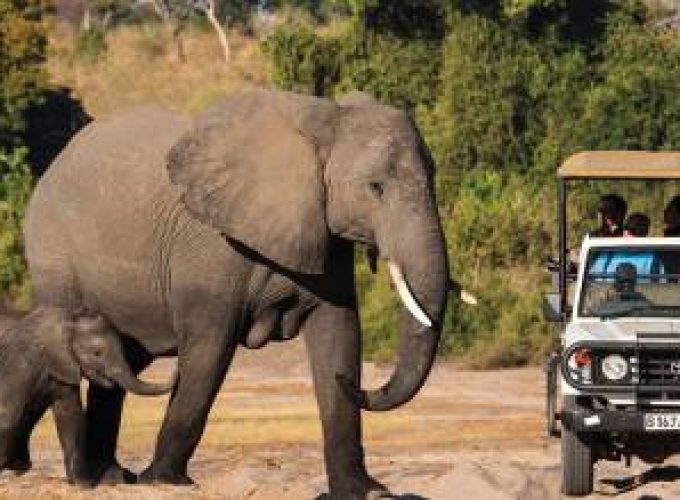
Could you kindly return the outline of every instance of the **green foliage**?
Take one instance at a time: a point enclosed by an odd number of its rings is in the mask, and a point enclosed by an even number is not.
[[[335,41],[323,39],[314,33],[313,29],[303,26],[292,26],[279,29],[262,43],[263,52],[274,62],[271,75],[274,82],[283,89],[316,95],[325,95],[331,83],[336,80],[339,69],[339,52]]]
[[[46,86],[43,66],[46,50],[45,27],[42,17],[47,5],[41,0],[0,0],[0,291],[4,295],[0,300],[5,301],[7,296],[15,298],[27,290],[27,269],[23,254],[22,232],[21,228],[26,204],[32,185],[32,174],[27,162],[28,149],[20,146],[27,127],[26,118],[28,108],[42,102]]]
[[[383,101],[407,108],[414,108],[420,104],[434,102],[439,82],[438,71],[441,58],[439,39],[443,35],[444,15],[438,1],[419,2],[414,0],[406,2],[356,0],[346,3],[352,17],[345,30],[331,37],[321,37],[305,26],[280,27],[263,42],[263,48],[271,63],[273,80],[281,87],[319,95],[336,95],[351,89],[366,90]]]
[[[20,287],[26,278],[27,269],[23,251],[22,224],[26,206],[33,184],[33,178],[29,167],[26,162],[28,151],[24,148],[18,148],[11,151],[0,151],[0,289],[4,291],[10,291],[14,288]]]
[[[680,39],[674,34],[651,32],[644,26],[631,24],[627,19],[616,15],[608,28],[604,42],[600,51],[603,62],[601,66],[602,80],[599,85],[593,86],[585,96],[584,113],[581,123],[581,142],[602,149],[620,148],[627,149],[678,149],[680,137],[680,101],[677,97],[680,91],[680,79],[678,73],[680,66]]]
[[[451,352],[463,352],[473,348],[481,358],[481,346],[494,346],[493,358],[506,359],[507,363],[516,364],[528,360],[538,344],[551,344],[539,316],[540,296],[546,289],[546,277],[531,266],[543,259],[550,236],[546,231],[545,220],[550,219],[553,206],[548,190],[537,187],[528,188],[523,176],[482,170],[472,171],[464,176],[455,207],[444,216],[444,227],[450,250],[450,261],[458,279],[479,296],[480,303],[476,308],[454,302],[446,321],[443,350]],[[532,345],[532,351],[523,350],[524,345]]]
[[[297,9],[310,13],[316,20],[330,20],[334,17],[347,15],[351,13],[350,6],[346,0],[270,0],[264,3],[266,8],[272,9],[277,9],[288,8]]]
[[[91,63],[97,62],[103,56],[107,49],[105,31],[99,27],[91,27],[90,29],[84,30],[79,33],[75,41],[74,52],[75,57],[84,61]]]
[[[46,41],[45,36],[45,27],[42,20],[42,14],[46,5],[42,0],[0,0],[0,147],[16,144],[18,136],[25,126],[23,113],[30,105],[40,100],[45,78],[42,66],[45,58]]]
[[[395,334],[399,327],[399,320],[401,308],[399,302],[391,288],[390,279],[384,266],[380,266],[377,275],[372,275],[362,251],[357,251],[356,262],[356,272],[357,286],[360,294],[359,299],[362,305],[360,309],[360,317],[362,325],[367,325],[363,333],[363,350],[365,355],[372,359],[387,360],[393,353],[397,345],[398,338]]]
[[[440,55],[437,44],[421,40],[409,41],[390,35],[372,37],[367,41],[365,50],[370,57],[354,56],[352,49],[347,49],[341,60],[345,62],[340,66],[339,79],[333,87],[333,94],[338,95],[354,89],[359,89],[370,93],[380,100],[405,108],[413,108],[420,104],[430,104],[436,99],[436,91],[439,85],[438,70]]]
[[[442,351],[472,358],[473,365],[498,366],[535,362],[555,344],[556,332],[540,318],[540,296],[550,287],[549,276],[542,270],[544,258],[555,251],[556,201],[555,170],[568,155],[583,149],[680,149],[680,40],[677,33],[650,29],[640,2],[533,0],[391,2],[387,0],[347,0],[351,20],[331,40],[310,32],[288,32],[281,50],[268,52],[277,82],[289,88],[335,96],[353,87],[371,92],[381,100],[413,110],[438,164],[437,188],[453,275],[480,298],[478,307],[466,306],[452,298],[445,323]],[[630,201],[630,209],[650,213],[655,231],[659,231],[663,203],[678,192],[678,185],[590,183],[582,183],[570,198],[570,240],[575,247],[584,233],[596,226],[595,208],[598,197],[607,192],[618,191]],[[397,320],[400,308],[383,274],[373,277],[359,258],[358,273],[365,352],[377,358],[389,356],[396,344]],[[333,68],[320,86],[314,74],[318,67]]]

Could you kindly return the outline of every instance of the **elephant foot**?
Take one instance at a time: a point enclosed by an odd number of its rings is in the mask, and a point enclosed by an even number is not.
[[[195,486],[195,482],[184,472],[177,472],[170,469],[158,466],[152,464],[139,476],[138,481],[141,484],[166,484],[178,486]]]
[[[29,471],[32,467],[32,463],[30,459],[26,458],[15,458],[6,464],[5,468],[12,471],[17,475],[21,475]]]
[[[329,500],[365,500],[388,499],[395,498],[386,487],[370,476],[367,475],[363,477],[350,477],[343,481],[336,481],[326,498]]]
[[[97,486],[97,484],[92,478],[88,477],[68,477],[67,480],[68,484],[81,488],[86,489],[91,489]]]
[[[93,479],[84,482],[94,484],[107,485],[133,484],[137,482],[137,476],[130,470],[121,466],[117,463],[109,464],[100,464],[93,467]]]

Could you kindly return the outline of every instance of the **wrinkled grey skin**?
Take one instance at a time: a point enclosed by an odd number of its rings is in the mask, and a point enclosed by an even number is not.
[[[132,392],[145,395],[163,394],[172,390],[172,384],[160,385],[145,383],[135,377],[126,362],[118,335],[101,316],[79,315],[75,317],[60,308],[39,307],[22,319],[2,317],[0,337],[0,470],[5,468],[19,472],[27,471],[31,466],[28,442],[31,429],[48,407],[52,407],[63,452],[67,477],[71,482],[88,483],[84,452],[85,421],[80,398],[81,370],[92,381],[110,387],[116,382]]]
[[[385,491],[366,471],[361,436],[360,409],[387,410],[409,401],[424,383],[434,359],[445,309],[449,278],[445,244],[434,198],[433,164],[419,134],[405,113],[356,96],[339,103],[281,92],[257,91],[229,97],[191,123],[173,114],[151,110],[134,111],[114,119],[94,123],[79,133],[40,180],[29,205],[25,228],[26,251],[39,302],[90,307],[105,314],[118,330],[139,344],[125,351],[136,370],[156,356],[179,353],[179,381],[158,437],[153,461],[139,479],[144,482],[189,483],[186,467],[203,432],[207,416],[239,342],[243,342],[257,318],[269,317],[264,329],[280,320],[283,338],[302,333],[308,350],[323,430],[326,468],[332,498],[364,498],[370,491]],[[433,322],[429,329],[404,313],[399,356],[391,379],[375,391],[360,390],[360,335],[353,267],[353,245],[356,241],[377,248],[381,257],[398,263],[418,303]],[[123,394],[95,388],[88,394],[89,459],[98,462],[105,479],[116,480],[122,472],[114,457]]]

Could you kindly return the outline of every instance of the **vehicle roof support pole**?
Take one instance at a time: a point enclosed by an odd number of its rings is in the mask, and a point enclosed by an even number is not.
[[[565,180],[560,180],[559,185],[559,248],[558,252],[559,274],[558,287],[559,285],[560,313],[565,321],[566,320],[567,308],[567,248],[566,215],[567,205],[567,185]]]

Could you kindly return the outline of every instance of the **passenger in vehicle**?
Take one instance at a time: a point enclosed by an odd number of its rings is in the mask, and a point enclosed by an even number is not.
[[[675,195],[665,207],[663,219],[665,225],[664,232],[664,236],[669,237],[676,237],[680,236],[680,195]],[[670,275],[666,280],[670,283],[677,283],[680,275],[680,254],[677,252],[672,252],[662,252],[661,259],[666,273]]]
[[[627,211],[627,204],[623,198],[615,194],[607,194],[600,198],[597,211],[600,219],[600,227],[596,230],[591,232],[589,236],[596,237],[614,237],[623,235],[623,224]]]
[[[623,198],[615,194],[611,193],[601,197],[598,204],[597,210],[601,226],[597,229],[588,233],[589,237],[616,237],[623,236],[623,223],[627,210],[627,203]],[[567,268],[569,274],[575,274],[578,268],[579,260],[579,249],[570,249],[568,256]]]
[[[613,274],[619,265],[627,263],[635,267],[637,275],[651,275],[663,273],[664,269],[663,265],[656,252],[647,250],[633,251],[627,248],[619,250],[614,250],[603,252],[597,256],[590,267],[589,272],[592,274]],[[630,237],[645,237],[649,234],[650,221],[649,217],[641,213],[637,212],[630,215],[623,226],[623,236]],[[639,278],[642,281],[650,278]]]
[[[638,212],[630,214],[623,226],[623,236],[630,237],[645,237],[649,235],[650,219],[646,214]]]
[[[664,231],[664,236],[669,237],[680,236],[680,195],[675,195],[666,206],[664,212],[664,222],[665,226]]]

